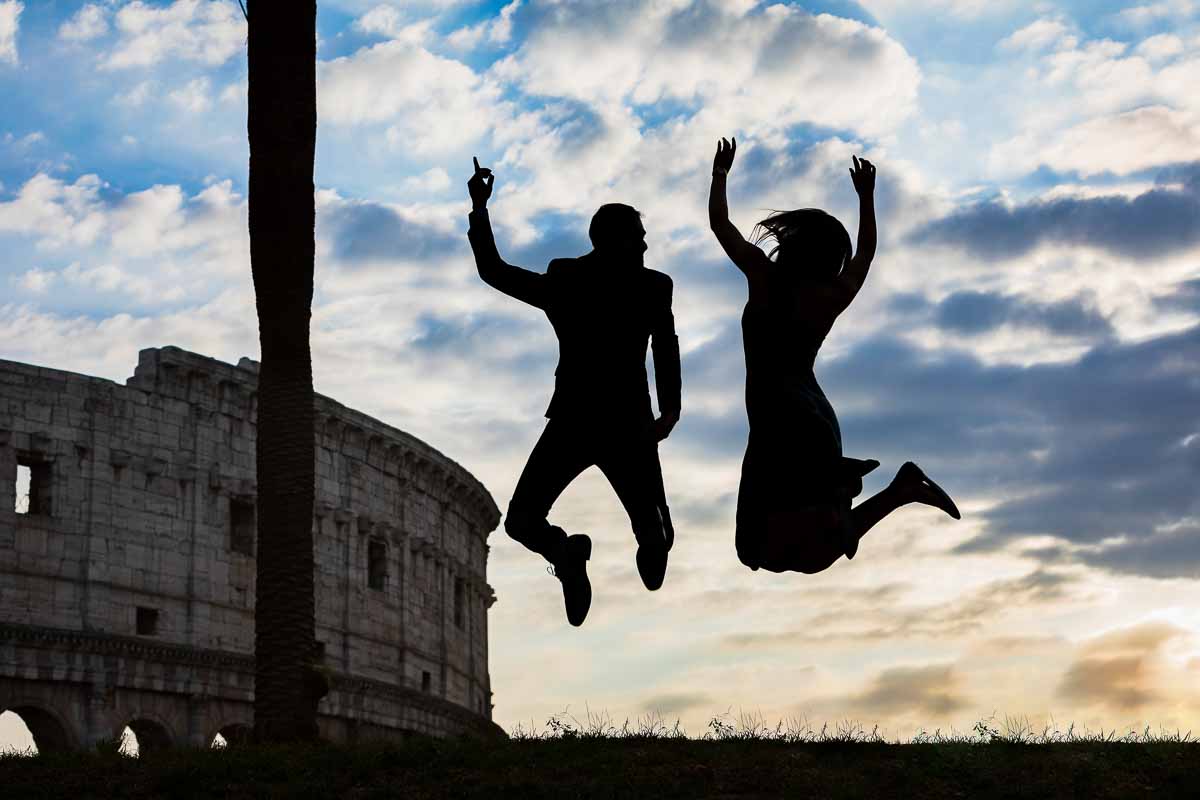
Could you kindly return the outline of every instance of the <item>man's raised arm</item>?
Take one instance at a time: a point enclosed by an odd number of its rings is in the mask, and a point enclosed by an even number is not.
[[[490,169],[481,168],[476,157],[474,163],[475,171],[468,183],[473,208],[469,215],[468,237],[474,254],[479,275],[489,285],[517,299],[540,308],[544,306],[546,291],[546,276],[506,263],[500,256],[494,239],[486,204],[491,195],[494,177]]]

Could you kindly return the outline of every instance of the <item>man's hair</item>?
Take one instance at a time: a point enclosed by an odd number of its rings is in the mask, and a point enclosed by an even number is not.
[[[601,249],[628,237],[631,229],[641,216],[640,212],[628,205],[619,203],[609,203],[601,206],[592,217],[588,233],[594,248]]]

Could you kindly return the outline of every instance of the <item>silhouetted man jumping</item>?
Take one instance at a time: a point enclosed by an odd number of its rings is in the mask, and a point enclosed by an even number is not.
[[[568,622],[581,626],[591,605],[591,587],[586,572],[592,541],[584,534],[569,535],[546,520],[549,510],[570,482],[589,466],[599,466],[628,513],[638,545],[636,561],[645,588],[656,591],[662,584],[673,536],[657,450],[680,417],[680,360],[671,307],[672,281],[667,275],[644,267],[645,233],[638,211],[624,204],[602,205],[591,220],[589,235],[594,249],[580,258],[553,259],[543,275],[503,262],[494,240],[486,207],[495,176],[475,160],[475,173],[467,184],[474,208],[469,216],[469,237],[481,279],[498,290],[545,311],[559,340],[560,356],[545,429],[531,453],[515,489],[506,514],[505,530],[512,538],[548,559],[562,585]],[[660,418],[653,418],[646,369],[647,341],[652,343]]]

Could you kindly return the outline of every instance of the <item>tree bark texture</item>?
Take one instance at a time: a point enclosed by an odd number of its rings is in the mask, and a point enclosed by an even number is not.
[[[317,738],[316,704],[326,687],[315,670],[313,516],[315,479],[314,400],[309,330],[313,292],[315,245],[314,165],[316,128],[316,0],[256,0],[249,6],[248,67],[249,209],[250,252],[261,343],[257,422],[257,516],[254,740],[262,741],[309,740]]]

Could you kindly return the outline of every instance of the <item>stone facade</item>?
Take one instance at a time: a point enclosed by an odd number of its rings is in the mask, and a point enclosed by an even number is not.
[[[206,745],[219,730],[232,739],[252,723],[255,573],[255,453],[257,364],[247,358],[234,366],[172,347],[142,350],[134,376],[123,385],[92,377],[0,360],[0,709],[20,713],[41,749],[89,747],[131,725],[143,750],[178,744]],[[318,708],[321,734],[332,741],[405,734],[501,733],[492,721],[486,612],[496,597],[486,582],[487,536],[499,523],[499,511],[486,489],[461,466],[412,436],[319,395],[316,399],[317,486],[314,520],[316,628],[333,686]],[[28,496],[17,498],[18,474]]]

